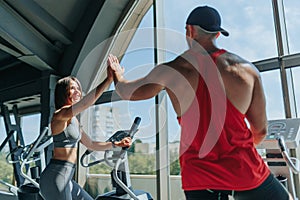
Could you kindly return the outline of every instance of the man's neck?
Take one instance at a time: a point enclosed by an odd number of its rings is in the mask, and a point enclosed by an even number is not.
[[[191,46],[191,49],[197,52],[204,54],[210,54],[215,52],[219,50],[220,49],[216,46],[215,41],[206,40],[204,41],[198,41],[194,40]]]
[[[196,47],[195,45],[191,48],[190,49],[192,50],[199,53],[204,54],[211,54],[219,50],[219,48],[215,47],[202,47],[198,45]]]

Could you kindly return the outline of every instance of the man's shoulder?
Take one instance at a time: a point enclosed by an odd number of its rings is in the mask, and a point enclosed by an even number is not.
[[[217,62],[222,65],[226,65],[226,68],[230,68],[229,69],[233,68],[236,70],[242,70],[254,75],[258,75],[258,70],[255,65],[251,62],[240,56],[234,53],[230,52],[227,52],[219,57]]]
[[[166,65],[173,67],[177,67],[179,65],[184,65],[190,63],[190,61],[193,57],[191,53],[188,51],[186,51],[176,57],[172,60],[165,63],[163,64]]]
[[[227,53],[225,53],[220,56],[219,57],[220,61],[221,60],[227,61],[230,64],[241,64],[254,65],[251,62],[237,54],[227,51],[225,52]]]

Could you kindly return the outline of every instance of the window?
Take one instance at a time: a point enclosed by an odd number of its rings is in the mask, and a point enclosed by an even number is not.
[[[289,45],[289,49],[291,54],[295,53],[300,52],[300,45],[299,36],[300,32],[299,28],[300,24],[300,21],[298,20],[300,16],[299,9],[300,5],[300,1],[296,0],[284,0],[284,6],[286,22],[288,39]]]
[[[239,55],[252,62],[259,60],[277,56],[275,33],[271,1],[262,1],[258,0],[250,1],[245,1],[237,0],[231,1],[229,7],[227,1],[209,0],[211,1],[176,1],[176,3],[172,0],[166,0],[165,3],[164,13],[165,27],[172,30],[185,34],[185,24],[188,14],[197,6],[209,5],[215,8],[220,12],[222,20],[222,26],[230,33],[229,37],[222,36],[217,41],[219,47],[224,48]],[[174,45],[178,45],[177,41],[172,44]],[[298,17],[293,20],[297,22]],[[299,7],[294,7],[294,9],[298,8]]]
[[[150,99],[150,100],[135,102],[122,101],[97,105],[90,109],[91,114],[90,117],[91,127],[90,136],[93,140],[106,141],[111,135],[120,130],[129,130],[135,117],[141,117],[141,122],[138,133],[136,133],[133,144],[128,153],[129,170],[131,175],[153,175],[156,173],[155,168],[155,113],[152,106],[148,106],[153,104],[155,99]],[[89,176],[88,183],[91,187],[88,186],[89,193],[94,196],[99,193],[103,193],[111,190],[110,172],[113,169],[103,162],[88,168],[88,172]],[[137,178],[132,178],[132,183],[135,189],[143,189],[144,180],[140,180]],[[90,157],[90,162],[93,162],[97,160],[103,159],[104,152],[93,152]],[[102,191],[92,191],[96,188],[102,188]],[[96,175],[97,174],[103,176],[100,181]],[[154,181],[153,177],[151,180]]]
[[[129,166],[131,176],[131,182],[134,189],[146,189],[154,196],[156,192],[155,180],[156,166],[155,141],[156,135],[155,102],[153,97],[152,99],[141,101],[121,101],[94,106],[91,110],[91,117],[93,138],[97,138],[101,141],[105,141],[114,133],[118,130],[125,130],[129,129],[135,117],[141,117],[141,124],[139,128],[139,132],[135,135],[135,141],[128,154]],[[125,69],[124,77],[129,80],[135,79],[147,74],[154,66],[153,56],[154,52],[153,37],[152,8],[147,13],[142,21],[120,63]],[[93,197],[97,194],[106,192],[111,190],[110,171],[112,169],[105,164],[101,164],[90,168],[88,174],[88,185],[87,189]],[[103,153],[92,154],[91,159],[96,159],[103,158]],[[114,91],[114,85],[112,84],[109,89]],[[101,188],[103,191],[94,191],[96,188]],[[99,179],[97,174],[101,174],[101,178]],[[150,176],[152,178],[144,178]]]
[[[21,117],[21,127],[23,135],[25,145],[30,144],[39,136],[40,132],[40,119],[41,115],[39,114],[31,114],[33,115],[28,115]]]
[[[267,107],[267,116],[268,120],[277,119],[281,119],[285,118],[285,114],[283,100],[282,87],[281,85],[280,74],[279,70],[275,70],[271,71],[267,71],[262,73],[261,74],[263,85],[265,92]]]
[[[185,39],[185,24],[187,16],[196,6],[207,5],[214,7],[220,12],[222,19],[222,27],[231,33],[229,37],[220,36],[217,41],[218,46],[239,55],[247,60],[251,62],[277,57],[278,53],[277,48],[273,15],[272,1],[264,1],[256,0],[252,1],[238,0],[232,0],[229,8],[228,2],[215,0],[205,1],[182,1],[166,0],[161,3],[164,7],[159,20],[164,26],[159,28],[164,28],[164,35],[160,35],[162,38],[164,49],[158,49],[164,52],[166,56],[165,60],[168,61],[173,59],[188,48]],[[152,14],[153,10],[151,8],[143,19],[133,39],[121,61],[121,65],[125,67],[125,78],[132,80],[146,75],[154,66],[154,50]],[[138,136],[141,137],[135,147],[135,154],[129,156],[147,155],[143,157],[150,157],[152,151],[155,151],[154,147],[155,143],[155,127],[156,119],[154,98],[146,101],[112,103],[109,107],[113,110],[122,108],[127,113],[126,120],[133,120],[134,116],[138,115],[142,117],[142,127]],[[168,126],[170,177],[170,187],[171,199],[179,199],[184,197],[181,187],[178,158],[178,154],[180,135],[180,127],[177,122],[176,115],[172,107],[171,103],[168,98],[166,116]],[[268,120],[285,118],[285,114],[280,71],[277,69],[262,72],[261,75],[266,97],[267,105],[267,114]],[[289,40],[293,45],[290,44],[291,51],[296,52],[299,45],[296,40],[298,33],[291,28],[299,27],[297,23],[298,13],[292,10],[299,7],[297,0],[285,0]],[[152,169],[145,169],[142,167],[135,168],[130,166],[131,174],[153,174]],[[296,67],[293,71],[293,79],[296,91],[300,86],[300,83],[294,78],[299,76],[300,71]],[[111,132],[115,131],[113,127],[110,121],[106,127]],[[131,162],[149,162],[137,157]],[[148,183],[143,189],[147,189],[155,197],[155,193],[151,192],[151,187]],[[300,93],[296,92],[296,103],[299,104],[299,97]],[[115,118],[122,121],[120,116]],[[112,85],[110,89],[115,89]],[[164,191],[169,188],[163,188]],[[104,107],[108,105],[100,105]],[[143,154],[146,150],[147,154]]]
[[[7,134],[6,133],[4,122],[3,117],[0,117],[0,138],[1,144],[5,138]]]
[[[40,123],[40,114],[33,114],[35,115],[30,115],[21,117],[21,128],[25,145],[31,144],[38,136],[40,132],[39,133],[40,126],[39,121]],[[6,158],[10,150],[8,144],[6,144],[4,148],[1,150],[0,155],[0,179],[6,183],[10,184],[14,184],[13,179],[14,174],[13,173],[13,165],[6,162]],[[5,139],[7,135],[3,118],[4,117],[0,117],[0,140],[1,144]],[[8,190],[8,187],[4,186],[4,184],[0,184],[0,190]],[[10,116],[12,124],[16,124],[16,123],[13,116]]]
[[[6,157],[9,152],[9,147],[8,145],[4,145],[6,146],[1,150],[0,155],[0,180],[1,180],[6,183],[12,184],[13,182],[13,167],[12,165],[7,163],[6,161]],[[1,146],[6,137],[7,136],[5,128],[4,123],[3,117],[0,117],[0,142]],[[9,191],[7,187],[3,184],[0,184],[0,191]]]
[[[300,111],[300,80],[296,77],[300,77],[300,67],[294,67],[296,68],[292,68],[293,79],[294,85],[295,99],[296,103],[296,107],[297,117],[299,117]]]

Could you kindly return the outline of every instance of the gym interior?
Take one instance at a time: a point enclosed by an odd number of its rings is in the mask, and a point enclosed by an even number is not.
[[[157,64],[173,59],[187,49],[185,34],[185,21],[188,14],[192,9],[200,5],[209,5],[215,7],[221,13],[223,26],[231,34],[227,38],[220,36],[217,41],[219,46],[236,53],[253,63],[260,72],[265,92],[267,105],[268,131],[267,137],[256,149],[295,199],[300,199],[300,183],[298,159],[300,159],[299,143],[300,137],[300,60],[300,29],[299,12],[300,2],[296,0],[274,0],[260,1],[232,0],[229,7],[227,1],[209,0],[191,1],[169,0],[43,0],[1,0],[0,5],[0,145],[0,200],[13,200],[22,199],[20,189],[25,184],[33,184],[33,188],[23,188],[25,193],[38,193],[38,175],[51,158],[53,148],[48,126],[54,111],[54,89],[57,80],[62,77],[72,75],[78,78],[82,85],[83,92],[87,93],[106,77],[107,56],[111,53],[118,57],[128,79],[134,79],[145,75]],[[168,97],[164,91],[155,97],[148,100],[132,102],[121,100],[112,84],[96,103],[78,117],[85,131],[95,140],[106,141],[112,138],[117,131],[133,129],[135,120],[139,119],[137,132],[134,131],[134,143],[126,153],[127,183],[136,190],[143,191],[158,200],[174,200],[185,199],[181,186],[180,168],[178,160],[180,136],[180,128]],[[74,179],[95,198],[99,195],[113,190],[111,172],[116,163],[97,162],[108,156],[105,152],[88,152],[79,144],[78,153],[79,158]],[[129,199],[143,199],[148,197],[134,198],[129,195]]]

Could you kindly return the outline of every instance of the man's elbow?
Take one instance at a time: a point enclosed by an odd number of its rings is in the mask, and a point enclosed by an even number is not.
[[[119,92],[117,90],[117,93],[122,100],[131,100],[130,95],[126,94],[127,93]]]
[[[135,101],[147,99],[147,98],[141,95],[136,94],[134,93],[118,92],[117,92],[119,96],[122,100]]]
[[[264,137],[267,135],[267,127],[265,126],[259,131],[258,135],[259,134]]]
[[[130,85],[122,84],[117,84],[115,87],[117,93],[122,100],[127,100],[134,101],[146,99],[144,98],[144,94],[145,93],[141,92],[141,89],[137,89],[129,86]]]
[[[254,142],[256,145],[262,142],[265,138],[267,134],[267,129],[266,127],[260,130],[253,131],[254,137]]]
[[[118,84],[115,84],[115,90],[120,99],[125,100],[130,100],[130,96],[131,96],[129,91],[128,90],[128,86],[127,88],[124,84],[120,84],[118,81]]]

